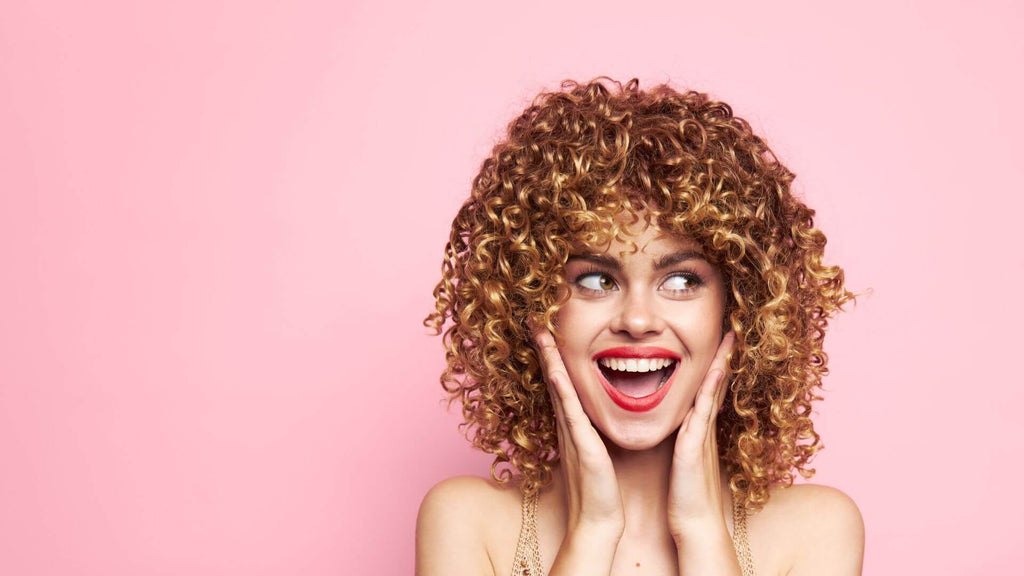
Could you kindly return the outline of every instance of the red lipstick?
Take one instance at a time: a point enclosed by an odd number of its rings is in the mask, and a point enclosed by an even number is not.
[[[594,359],[599,359],[605,357],[630,358],[667,358],[675,360],[680,360],[680,355],[664,348],[649,346],[622,346],[604,350],[595,354]]]
[[[642,412],[654,409],[666,396],[673,382],[680,356],[669,350],[657,347],[643,346],[645,347],[617,347],[604,350],[594,356],[594,368],[602,385],[606,392],[616,404],[627,411]],[[604,357],[627,358],[668,358],[676,361],[672,373],[663,385],[654,392],[644,397],[634,398],[623,393],[610,384],[604,376],[598,365],[597,360]]]

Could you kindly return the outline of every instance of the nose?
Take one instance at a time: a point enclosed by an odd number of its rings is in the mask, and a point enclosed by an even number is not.
[[[651,296],[638,291],[629,292],[622,297],[620,307],[610,325],[611,332],[627,334],[636,339],[661,333],[665,327],[665,320],[654,307],[654,303]]]

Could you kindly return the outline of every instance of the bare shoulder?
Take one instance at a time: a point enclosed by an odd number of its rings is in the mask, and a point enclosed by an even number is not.
[[[785,564],[790,567],[782,573],[794,576],[807,574],[828,575],[857,575],[861,573],[864,545],[864,523],[859,509],[853,499],[837,488],[814,484],[800,484],[787,487],[776,487],[770,490],[769,502],[755,517],[759,533],[771,539],[786,550]]]
[[[514,504],[513,490],[497,484],[491,480],[473,476],[459,476],[446,479],[433,486],[424,496],[418,512],[416,530],[416,576],[449,575],[469,575],[494,574],[494,569],[487,547],[492,520],[508,513],[508,507]]]

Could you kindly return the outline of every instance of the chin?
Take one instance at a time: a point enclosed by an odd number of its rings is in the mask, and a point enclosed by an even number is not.
[[[679,424],[666,431],[651,424],[635,424],[631,425],[620,422],[612,425],[612,429],[607,431],[599,427],[595,427],[606,442],[628,451],[641,451],[650,450],[658,446],[670,438],[679,427]]]

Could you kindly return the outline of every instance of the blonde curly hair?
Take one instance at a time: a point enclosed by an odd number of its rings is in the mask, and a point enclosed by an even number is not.
[[[729,105],[692,90],[680,93],[666,84],[642,91],[636,78],[623,85],[603,77],[584,83],[563,81],[561,90],[543,93],[508,127],[507,137],[496,145],[473,181],[471,194],[454,219],[435,295],[436,309],[423,322],[440,334],[450,318],[443,336],[447,365],[439,379],[451,402],[460,399],[465,421],[459,426],[476,447],[495,456],[490,475],[501,484],[513,478],[509,465],[520,473],[524,492],[532,493],[549,484],[558,455],[556,421],[528,324],[542,325],[557,333],[556,314],[570,296],[564,270],[567,259],[584,247],[604,246],[623,232],[618,215],[646,213],[662,230],[694,239],[723,274],[728,295],[724,324],[738,336],[731,360],[731,380],[717,428],[718,450],[735,499],[755,509],[767,503],[770,486],[793,483],[795,470],[808,479],[814,472],[808,462],[822,447],[809,415],[828,366],[823,341],[829,318],[856,295],[845,289],[843,269],[821,263],[827,238],[812,224],[814,212],[789,191],[794,177]]]

